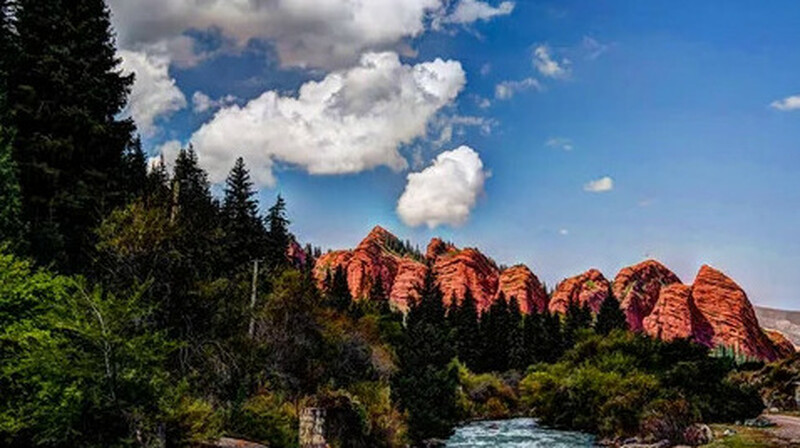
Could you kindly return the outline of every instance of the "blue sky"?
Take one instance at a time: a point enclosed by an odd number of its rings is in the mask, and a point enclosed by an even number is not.
[[[384,0],[355,24],[348,22],[348,1],[324,0],[319,8],[304,9],[309,0],[283,1],[287,6],[269,6],[270,1],[202,2],[195,0],[110,0],[125,66],[138,76],[132,109],[152,156],[195,141],[201,160],[213,174],[227,172],[229,159],[243,151],[262,188],[261,196],[267,206],[279,192],[287,198],[294,231],[300,239],[327,248],[352,247],[377,223],[424,246],[431,236],[443,236],[463,246],[477,246],[503,264],[524,262],[549,284],[595,266],[612,278],[619,268],[655,256],[689,283],[701,264],[709,263],[733,276],[760,305],[799,309],[795,284],[800,275],[800,96],[800,51],[800,7],[795,2],[697,1],[650,2],[632,1],[587,2]],[[330,89],[337,74],[350,80],[331,97],[343,103],[323,110],[297,100],[299,88],[313,80]],[[300,116],[301,125],[272,115],[288,111]],[[313,125],[320,112],[336,132]],[[365,54],[383,54],[370,65],[364,62]]]

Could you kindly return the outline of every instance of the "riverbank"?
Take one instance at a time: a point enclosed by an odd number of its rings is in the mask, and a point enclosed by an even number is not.
[[[725,425],[719,424],[711,425],[715,438],[714,442],[703,447],[710,448],[760,448],[783,447],[800,447],[800,417],[790,415],[774,414],[765,416],[776,426],[764,428],[756,428],[739,425]]]

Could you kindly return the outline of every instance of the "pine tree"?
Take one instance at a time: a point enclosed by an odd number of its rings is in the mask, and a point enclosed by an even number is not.
[[[530,313],[523,318],[523,343],[525,350],[525,360],[527,365],[535,364],[543,361],[546,357],[545,352],[548,348],[546,345],[546,336],[544,333],[544,315],[539,313],[535,307]]]
[[[126,201],[130,187],[122,182],[135,176],[128,175],[124,155],[133,143],[134,124],[131,119],[118,119],[125,106],[134,77],[121,75],[107,7],[103,0],[16,0],[15,29],[16,57],[9,69],[8,106],[14,131],[13,153],[20,175],[23,217],[29,228],[32,255],[40,262],[56,261],[62,269],[79,270],[85,267],[86,256],[94,241],[93,230],[105,214]]]
[[[515,296],[509,301],[508,328],[508,339],[507,343],[508,357],[508,368],[522,371],[527,367],[528,363],[524,341],[523,316],[520,309],[519,303]]]
[[[541,361],[551,363],[556,361],[564,354],[565,338],[565,333],[562,324],[560,315],[546,311],[542,316],[542,324],[545,343],[545,348]]]
[[[245,166],[243,160],[240,156],[237,160],[226,181],[225,193],[222,212],[227,260],[232,269],[262,257],[266,238],[266,233],[262,221],[258,215],[258,205],[249,173]]]
[[[20,217],[21,211],[21,204],[19,186],[17,179],[16,167],[11,155],[11,149],[5,130],[0,125],[0,247],[4,243],[10,243],[12,247],[16,247],[20,244],[22,235],[22,225]]]
[[[372,283],[368,296],[370,305],[372,309],[377,311],[380,316],[385,317],[391,316],[393,312],[390,301],[390,298],[383,285],[382,277],[378,274]]]
[[[457,370],[451,362],[455,353],[447,337],[448,330],[445,321],[445,310],[441,293],[430,271],[426,277],[419,302],[412,305],[407,317],[406,329],[402,342],[398,348],[398,373],[393,377],[392,390],[393,398],[408,415],[409,435],[413,441],[418,442],[430,438],[446,438],[450,433],[457,417],[456,398],[456,388],[458,383]]]
[[[569,349],[573,347],[580,330],[590,328],[592,323],[592,316],[591,311],[586,304],[581,305],[577,300],[571,300],[568,306],[564,319],[564,330],[563,335],[564,349]]]
[[[266,218],[266,222],[268,227],[266,253],[266,262],[268,267],[272,270],[278,270],[287,266],[288,263],[287,252],[291,239],[291,235],[288,229],[290,222],[286,216],[286,204],[282,196],[278,195],[275,203],[269,210]]]
[[[607,335],[612,331],[617,329],[622,330],[628,330],[628,325],[625,313],[621,309],[619,300],[612,294],[610,294],[602,303],[597,315],[595,326],[595,330],[598,334]]]
[[[332,280],[330,289],[328,293],[328,302],[336,309],[343,312],[348,310],[351,307],[353,300],[348,284],[346,275],[341,265],[336,267]]]
[[[455,329],[455,344],[459,360],[472,370],[477,371],[480,367],[481,348],[482,344],[480,332],[479,319],[477,304],[471,292],[467,289],[464,297],[457,311]]]
[[[217,201],[211,196],[207,173],[199,166],[197,156],[192,147],[181,150],[177,157],[171,182],[172,194],[170,209],[170,219],[178,230],[177,247],[184,257],[184,268],[188,277],[195,279],[208,278],[218,272],[223,253],[219,228],[219,207]]]
[[[508,370],[508,345],[510,329],[508,303],[502,292],[497,299],[492,304],[482,315],[480,324],[482,338],[484,342],[482,360],[484,364],[482,370],[484,371],[503,372]]]

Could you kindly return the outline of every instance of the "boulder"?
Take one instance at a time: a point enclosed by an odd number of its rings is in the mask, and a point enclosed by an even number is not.
[[[693,424],[686,428],[683,435],[685,442],[691,446],[697,446],[709,444],[714,440],[713,432],[709,426],[704,424]]]

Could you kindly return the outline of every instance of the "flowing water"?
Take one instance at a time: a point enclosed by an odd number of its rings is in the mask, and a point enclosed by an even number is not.
[[[532,419],[520,418],[507,420],[474,422],[456,429],[455,433],[447,442],[446,447],[451,448],[459,447],[464,448],[494,447],[499,448],[575,448],[594,447],[594,436],[576,432],[555,430],[541,427]]]

